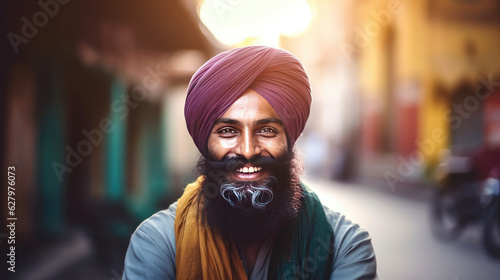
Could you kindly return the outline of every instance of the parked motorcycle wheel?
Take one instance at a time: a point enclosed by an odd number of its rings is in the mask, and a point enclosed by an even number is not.
[[[500,259],[500,200],[497,200],[494,204],[489,207],[485,215],[484,227],[483,236],[483,243],[488,254],[495,258]]]
[[[431,207],[431,228],[432,232],[437,239],[443,241],[452,241],[459,237],[465,224],[460,214],[460,197],[457,191],[453,189],[445,189],[437,192],[433,200]]]

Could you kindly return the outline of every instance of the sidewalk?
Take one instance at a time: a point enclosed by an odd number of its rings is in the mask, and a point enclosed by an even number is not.
[[[425,181],[424,167],[420,165],[414,165],[410,162],[393,155],[379,155],[369,160],[361,160],[358,170],[358,177],[353,180],[353,184],[359,184],[363,186],[379,189],[381,191],[389,193],[398,196],[427,201],[431,198],[435,187],[431,181]]]

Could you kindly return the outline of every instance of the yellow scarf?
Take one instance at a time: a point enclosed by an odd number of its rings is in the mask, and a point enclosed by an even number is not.
[[[180,199],[178,201],[175,222],[176,256],[176,279],[247,279],[246,274],[235,245],[232,240],[225,241],[217,233],[202,225],[199,214],[202,197],[199,195],[204,177],[200,176],[195,182],[188,185]]]

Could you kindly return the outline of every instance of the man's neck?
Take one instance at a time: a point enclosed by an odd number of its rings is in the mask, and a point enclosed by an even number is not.
[[[239,257],[242,258],[247,267],[245,267],[248,278],[252,277],[251,276],[256,263],[259,252],[263,242],[254,242],[250,244],[241,244],[239,245],[240,251],[240,255],[243,254],[243,255]]]

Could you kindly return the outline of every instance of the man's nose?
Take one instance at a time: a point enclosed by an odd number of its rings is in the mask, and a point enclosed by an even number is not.
[[[237,154],[246,158],[247,159],[251,159],[252,157],[261,153],[261,148],[256,137],[249,129],[245,129],[239,139],[239,142],[236,148],[236,154]]]

